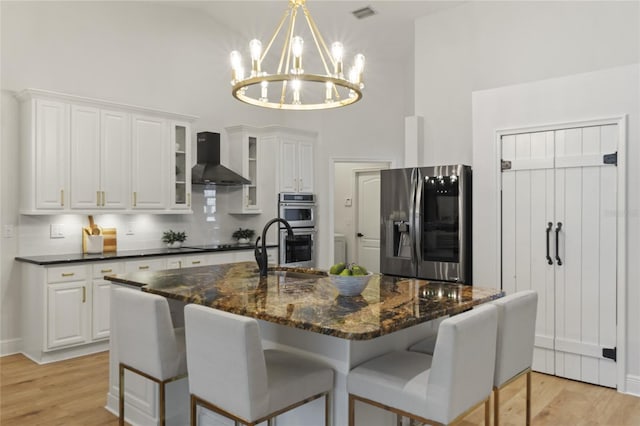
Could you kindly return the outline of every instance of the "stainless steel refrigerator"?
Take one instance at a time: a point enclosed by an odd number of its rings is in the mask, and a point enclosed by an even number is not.
[[[472,174],[470,166],[462,165],[381,170],[381,210],[380,269],[384,274],[472,284],[471,229]]]

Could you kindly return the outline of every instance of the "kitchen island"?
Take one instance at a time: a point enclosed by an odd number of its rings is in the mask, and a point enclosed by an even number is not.
[[[307,269],[271,268],[267,277],[260,279],[255,262],[237,263],[153,272],[138,272],[107,277],[113,284],[129,286],[166,297],[172,302],[175,324],[180,325],[182,321],[182,307],[187,303],[195,303],[230,312],[259,319],[265,347],[286,347],[305,352],[332,365],[336,371],[333,411],[334,426],[347,425],[346,375],[352,367],[390,350],[403,349],[424,336],[435,332],[438,320],[500,297],[504,294],[497,289],[380,275],[374,275],[361,295],[354,297],[339,296],[325,272]],[[317,401],[279,417],[277,422],[280,426],[322,424],[322,403]],[[395,420],[379,410],[368,414],[364,412],[356,416],[363,425],[392,425]],[[114,410],[117,399],[117,362],[112,356],[108,407]],[[202,413],[199,424],[224,424],[211,413]],[[152,398],[147,402],[153,406],[156,392],[151,386],[144,393]],[[153,415],[149,420],[137,419],[140,424],[153,424]],[[111,346],[117,345],[117,336],[112,336]],[[184,420],[174,419],[177,425]]]

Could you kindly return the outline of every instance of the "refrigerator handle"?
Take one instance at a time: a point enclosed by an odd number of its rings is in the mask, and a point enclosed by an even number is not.
[[[414,222],[413,231],[413,239],[414,243],[413,256],[413,261],[415,265],[415,272],[417,275],[418,267],[422,257],[421,249],[422,223],[421,218],[422,214],[421,209],[421,202],[423,190],[423,175],[417,167],[415,170],[416,174],[416,178],[413,182],[414,188],[414,196],[413,207],[414,213],[413,218]]]

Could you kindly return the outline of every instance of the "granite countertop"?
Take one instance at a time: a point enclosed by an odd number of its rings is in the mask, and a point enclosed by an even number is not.
[[[184,247],[176,249],[162,248],[158,248],[134,250],[122,250],[115,252],[108,252],[96,254],[89,254],[77,253],[31,256],[20,256],[15,258],[15,260],[28,263],[45,266],[52,265],[85,262],[89,262],[138,258],[153,256],[161,256],[191,254],[219,252],[241,250],[253,250],[253,244],[224,244],[215,246]],[[267,244],[267,248],[279,247],[274,244]]]
[[[260,279],[255,262],[240,262],[228,264],[197,267],[179,270],[139,272],[104,277],[112,282],[138,286],[144,291],[191,303],[195,303],[246,316],[336,337],[354,340],[367,340],[424,322],[467,310],[476,305],[502,297],[504,293],[498,289],[381,275],[374,275],[361,295],[354,297],[340,296],[325,272],[311,269],[271,267],[268,277]]]

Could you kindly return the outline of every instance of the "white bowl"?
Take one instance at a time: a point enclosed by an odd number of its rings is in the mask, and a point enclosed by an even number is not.
[[[370,271],[367,275],[357,276],[346,276],[329,274],[332,283],[337,289],[340,295],[347,296],[355,296],[361,294],[367,285],[370,279],[374,275]]]

